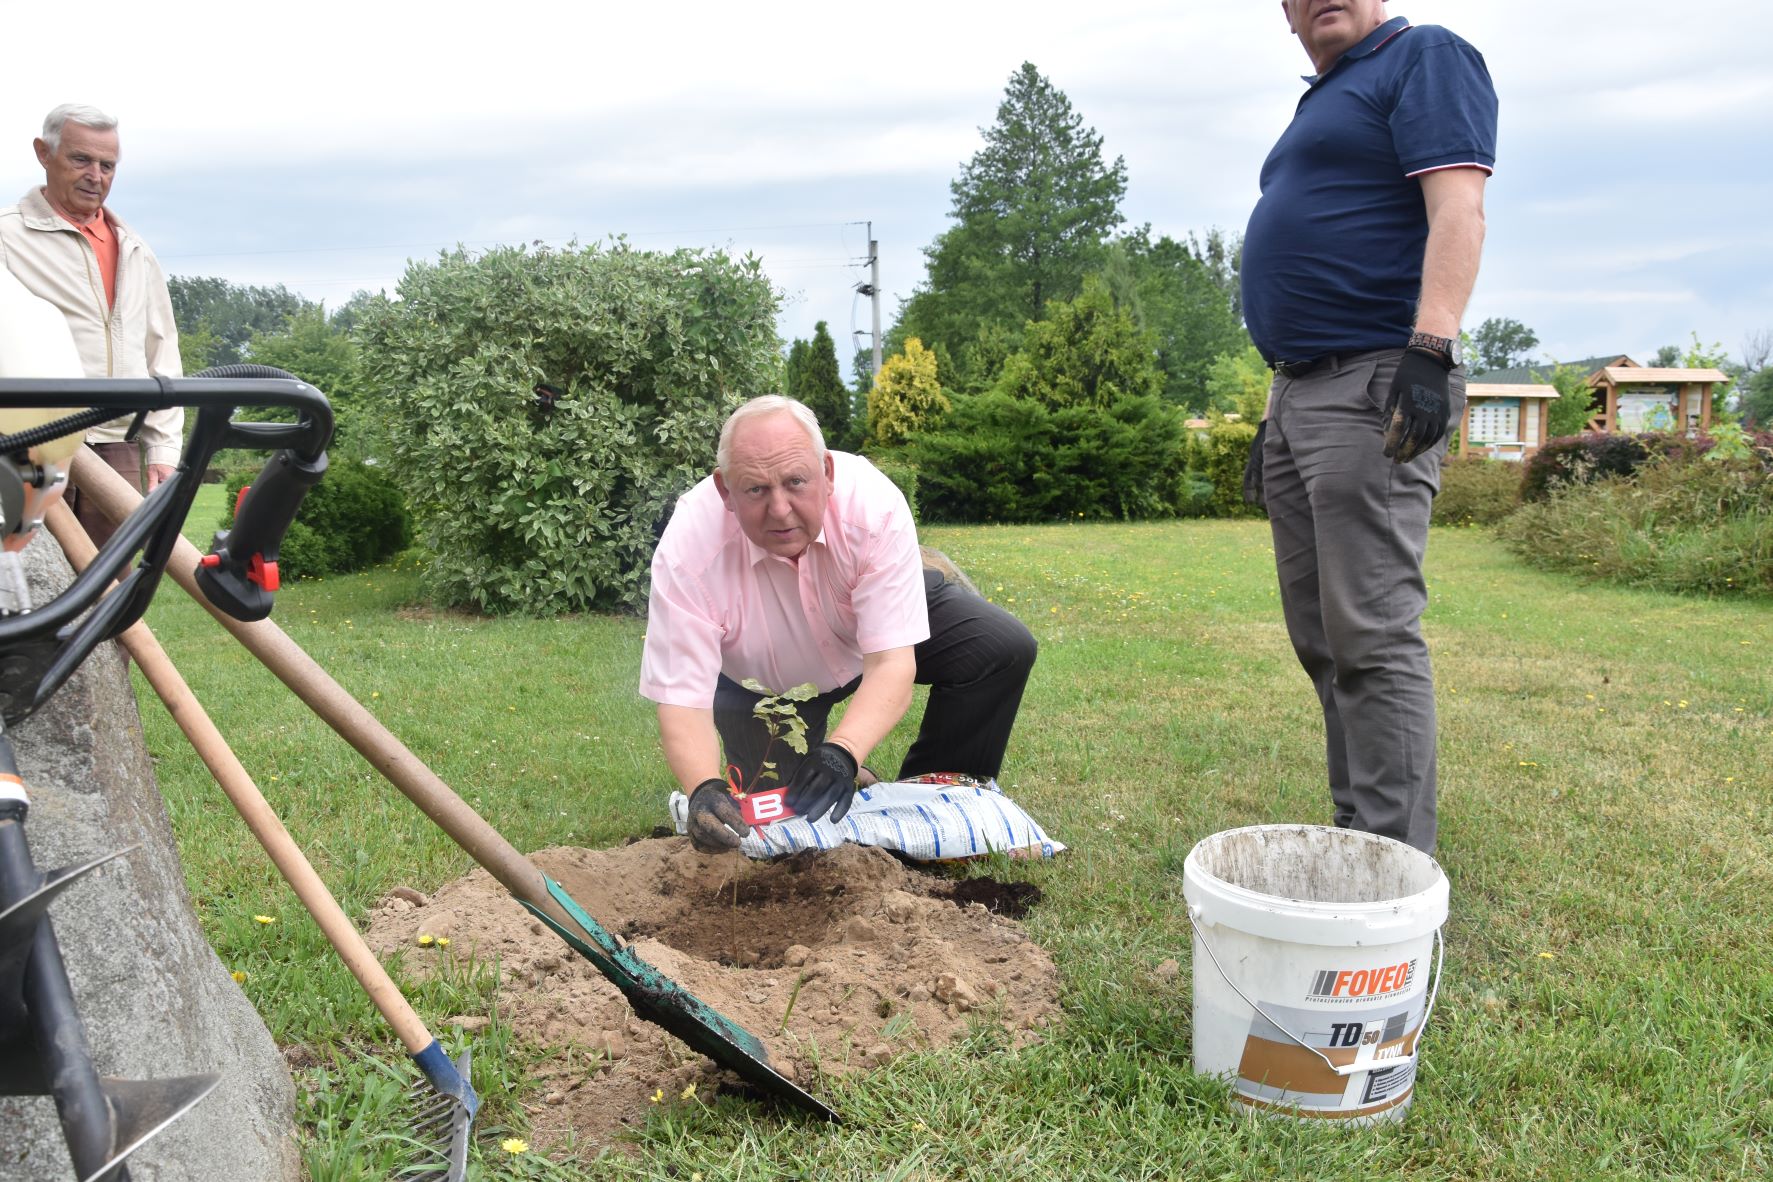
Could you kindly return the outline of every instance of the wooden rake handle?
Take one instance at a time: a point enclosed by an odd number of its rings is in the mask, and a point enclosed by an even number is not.
[[[340,957],[410,1053],[416,1055],[432,1044],[433,1038],[322,881],[144,622],[137,622],[118,637],[218,783]],[[84,570],[96,556],[96,548],[69,509],[58,501],[46,514],[46,522],[76,572]]]
[[[180,536],[166,572],[311,709],[520,901],[530,903],[572,931],[579,925],[548,892],[542,873],[324,670],[271,619],[248,623],[232,619],[213,605],[196,584],[195,573],[201,557],[195,547]],[[84,496],[113,521],[122,521],[140,503],[141,495],[86,446],[74,455],[69,474]]]

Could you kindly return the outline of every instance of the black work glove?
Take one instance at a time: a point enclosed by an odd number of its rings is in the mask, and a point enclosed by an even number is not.
[[[1451,366],[1439,353],[1425,349],[1411,348],[1405,350],[1394,377],[1383,413],[1386,425],[1383,454],[1400,464],[1407,463],[1434,447],[1446,433],[1450,412],[1449,374]]]
[[[690,796],[688,804],[687,831],[693,846],[699,852],[713,854],[736,849],[749,830],[744,821],[739,803],[731,793],[725,780],[711,777],[697,786]]]
[[[786,803],[793,812],[811,823],[829,811],[831,823],[841,821],[850,808],[857,786],[858,763],[849,750],[827,741],[811,748],[798,766],[787,788]]]
[[[1256,434],[1252,443],[1243,477],[1243,499],[1246,504],[1261,506],[1265,506],[1265,492],[1263,482],[1263,452],[1267,421],[1265,418],[1259,422]]]

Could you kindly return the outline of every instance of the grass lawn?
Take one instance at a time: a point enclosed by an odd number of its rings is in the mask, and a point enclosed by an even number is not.
[[[1072,852],[1050,864],[1012,866],[1046,893],[1026,922],[1062,968],[1066,1019],[1045,1044],[1011,1055],[983,1033],[960,1049],[909,1057],[823,1089],[848,1118],[842,1127],[815,1127],[733,1098],[660,1107],[633,1153],[508,1157],[498,1139],[525,1131],[526,1071],[536,1054],[492,1030],[474,1036],[476,1082],[488,1102],[478,1123],[480,1178],[1381,1179],[1761,1178],[1773,1174],[1773,672],[1773,606],[1592,587],[1524,568],[1482,532],[1436,530],[1430,546],[1428,630],[1440,685],[1441,859],[1453,884],[1445,984],[1427,1036],[1414,1107],[1404,1125],[1365,1132],[1250,1119],[1228,1112],[1224,1087],[1191,1073],[1189,931],[1181,890],[1182,859],[1202,836],[1243,824],[1328,820],[1320,714],[1286,643],[1264,523],[1179,523],[925,530],[926,535],[1032,627],[1043,645],[1002,782]],[[634,693],[644,623],[636,619],[484,620],[415,609],[417,574],[405,564],[286,588],[274,618],[517,846],[609,845],[662,823],[668,787],[648,707]],[[305,1045],[318,1065],[303,1070],[308,1162],[315,1179],[389,1178],[401,1160],[391,1074],[400,1050],[143,685],[144,720],[204,926],[281,1043]],[[469,869],[469,860],[173,587],[150,613],[162,641],[329,884],[354,916],[395,884],[429,890]],[[414,1004],[434,1028],[490,989],[485,973],[413,987]],[[1151,971],[1172,956],[1185,971],[1167,984]],[[906,736],[870,762],[895,767]]]

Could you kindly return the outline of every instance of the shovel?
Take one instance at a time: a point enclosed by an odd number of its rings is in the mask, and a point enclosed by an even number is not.
[[[176,542],[168,573],[302,700],[528,909],[588,960],[626,996],[635,1011],[768,1094],[831,1121],[838,1113],[775,1070],[761,1041],[699,999],[636,954],[583,910],[560,885],[547,877],[480,816],[269,619],[242,623],[216,608],[200,590],[196,575],[201,557],[182,537]],[[140,499],[127,483],[86,447],[74,456],[70,477],[101,511],[116,521],[128,516]]]
[[[465,1182],[470,1127],[479,1103],[470,1083],[470,1050],[452,1062],[400,992],[287,831],[145,623],[138,622],[117,636],[268,855],[438,1094],[439,1102],[421,1114],[415,1137],[423,1138],[441,1134],[438,1149],[446,1164],[444,1182]],[[96,548],[67,507],[58,502],[44,518],[75,572],[83,571],[95,558]]]

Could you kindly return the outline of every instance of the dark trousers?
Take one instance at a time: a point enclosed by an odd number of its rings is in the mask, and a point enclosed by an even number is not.
[[[930,772],[962,772],[986,778],[998,775],[1038,645],[1029,629],[1011,614],[931,570],[924,571],[931,637],[915,647],[916,681],[931,687],[920,729],[898,772],[899,780]],[[739,768],[746,789],[758,783],[758,771],[766,759],[775,765],[776,776],[766,786],[787,782],[801,758],[779,738],[772,745],[765,725],[752,714],[761,696],[722,675],[716,686],[714,713],[728,764]],[[856,693],[859,679],[798,705],[798,714],[807,724],[808,747],[824,740],[831,708]]]
[[[140,444],[136,443],[117,442],[89,444],[93,451],[115,471],[126,479],[136,491],[140,492],[143,486]],[[64,496],[76,517],[96,547],[102,547],[116,530],[116,525],[76,488],[70,487]]]
[[[1328,775],[1336,825],[1393,837],[1431,853],[1436,840],[1436,718],[1430,658],[1418,624],[1427,600],[1422,570],[1432,499],[1437,492],[1446,442],[1402,466],[1382,456],[1382,411],[1402,350],[1353,354],[1300,378],[1275,380],[1265,441],[1263,478],[1285,620],[1297,657],[1316,688],[1325,719]],[[1452,420],[1458,423],[1464,404],[1464,370],[1452,373]]]

